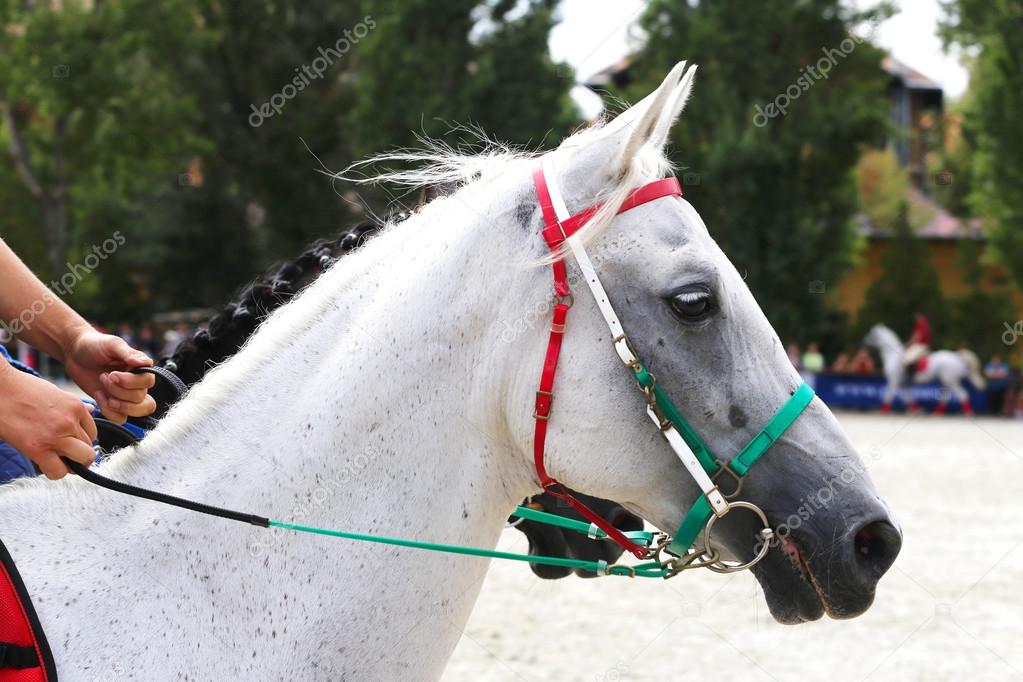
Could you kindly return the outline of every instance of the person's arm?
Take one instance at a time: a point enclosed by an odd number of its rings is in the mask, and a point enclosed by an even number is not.
[[[0,238],[0,271],[4,283],[0,287],[0,318],[14,335],[38,349],[63,362],[66,348],[70,347],[74,339],[87,330],[92,330],[91,326],[68,306],[39,280]]]
[[[143,416],[155,410],[155,403],[146,392],[156,382],[152,375],[137,375],[125,370],[152,365],[152,360],[117,337],[100,333],[42,283],[0,238],[0,273],[3,277],[3,284],[0,288],[0,319],[15,336],[55,358],[63,364],[69,376],[89,395],[96,400],[105,416],[118,423],[123,423],[128,416]]]

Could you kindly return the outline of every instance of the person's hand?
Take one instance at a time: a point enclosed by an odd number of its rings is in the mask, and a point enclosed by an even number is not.
[[[118,424],[124,423],[127,417],[138,417],[150,414],[156,409],[155,400],[146,393],[155,383],[155,377],[150,374],[134,374],[121,370],[153,365],[152,360],[144,354],[132,348],[119,337],[100,333],[90,328],[76,337],[65,351],[63,360],[68,375],[89,395],[96,400],[104,416]]]
[[[41,379],[14,369],[4,362],[0,370],[0,437],[29,458],[49,479],[58,479],[70,472],[60,457],[62,455],[88,466],[94,462],[94,452],[91,445],[97,434],[89,406],[73,395]]]

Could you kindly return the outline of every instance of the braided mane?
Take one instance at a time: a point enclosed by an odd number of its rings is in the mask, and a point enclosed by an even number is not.
[[[344,230],[331,239],[316,239],[296,259],[273,266],[260,278],[241,289],[237,296],[210,319],[207,328],[198,330],[180,343],[171,356],[161,358],[158,364],[171,370],[188,386],[195,384],[213,367],[235,354],[268,315],[288,302],[315,280],[338,259],[354,250],[381,230],[383,223],[366,221]],[[404,221],[408,213],[389,216],[388,223]]]

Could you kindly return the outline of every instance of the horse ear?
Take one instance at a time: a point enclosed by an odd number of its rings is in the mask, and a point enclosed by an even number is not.
[[[674,92],[669,106],[665,109],[652,134],[649,144],[654,145],[658,148],[663,148],[666,143],[671,129],[684,107],[691,91],[693,82],[697,69],[697,65],[692,65],[686,70]]]
[[[627,169],[641,149],[647,146],[652,146],[659,149],[665,144],[671,126],[683,107],[690,91],[696,68],[695,65],[685,72],[686,61],[677,64],[667,75],[658,88],[638,103],[623,112],[605,127],[606,136],[620,143],[624,140],[620,157],[620,166]]]

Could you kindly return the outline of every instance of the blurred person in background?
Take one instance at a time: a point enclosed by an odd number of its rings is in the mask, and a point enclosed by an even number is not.
[[[994,415],[1002,415],[1004,409],[1006,393],[1009,382],[1010,368],[996,353],[984,367],[984,375],[987,380],[987,393],[989,412]]]
[[[838,354],[830,369],[831,372],[837,374],[845,374],[850,372],[850,361],[849,354],[843,351]]]
[[[116,326],[116,335],[120,338],[127,344],[133,348],[135,344],[135,337],[134,332],[130,324],[121,322]]]
[[[165,357],[173,355],[179,344],[189,336],[190,330],[188,325],[183,322],[179,322],[175,327],[166,331],[163,336],[164,345],[161,352],[161,356]]]
[[[155,402],[146,392],[155,382],[150,374],[137,375],[124,370],[151,365],[153,361],[117,337],[99,333],[38,279],[0,238],[0,318],[18,339],[55,358],[63,364],[68,375],[83,391],[95,400],[106,417],[121,424],[129,417],[149,415],[155,408]],[[60,457],[65,456],[84,465],[90,465],[94,459],[92,444],[97,434],[89,407],[75,396],[42,379],[20,370],[4,358],[0,358],[0,439],[33,462],[49,479],[61,478],[70,471]]]
[[[140,328],[136,342],[134,346],[136,349],[141,351],[150,357],[156,357],[158,353],[157,340],[152,327],[149,323],[144,323]]]
[[[849,373],[865,375],[874,374],[878,373],[875,363],[866,348],[860,348],[849,365]]]
[[[802,369],[802,362],[800,350],[798,344],[792,343],[787,346],[787,353],[790,361],[795,369],[800,370]]]
[[[825,367],[825,360],[816,342],[811,342],[808,347],[802,358],[802,366],[805,371],[814,374],[823,372]]]
[[[920,310],[914,313],[914,327],[911,335],[907,342],[903,358],[903,364],[907,377],[907,381],[911,381],[916,369],[916,363],[929,353],[931,341],[931,327],[929,321]]]

